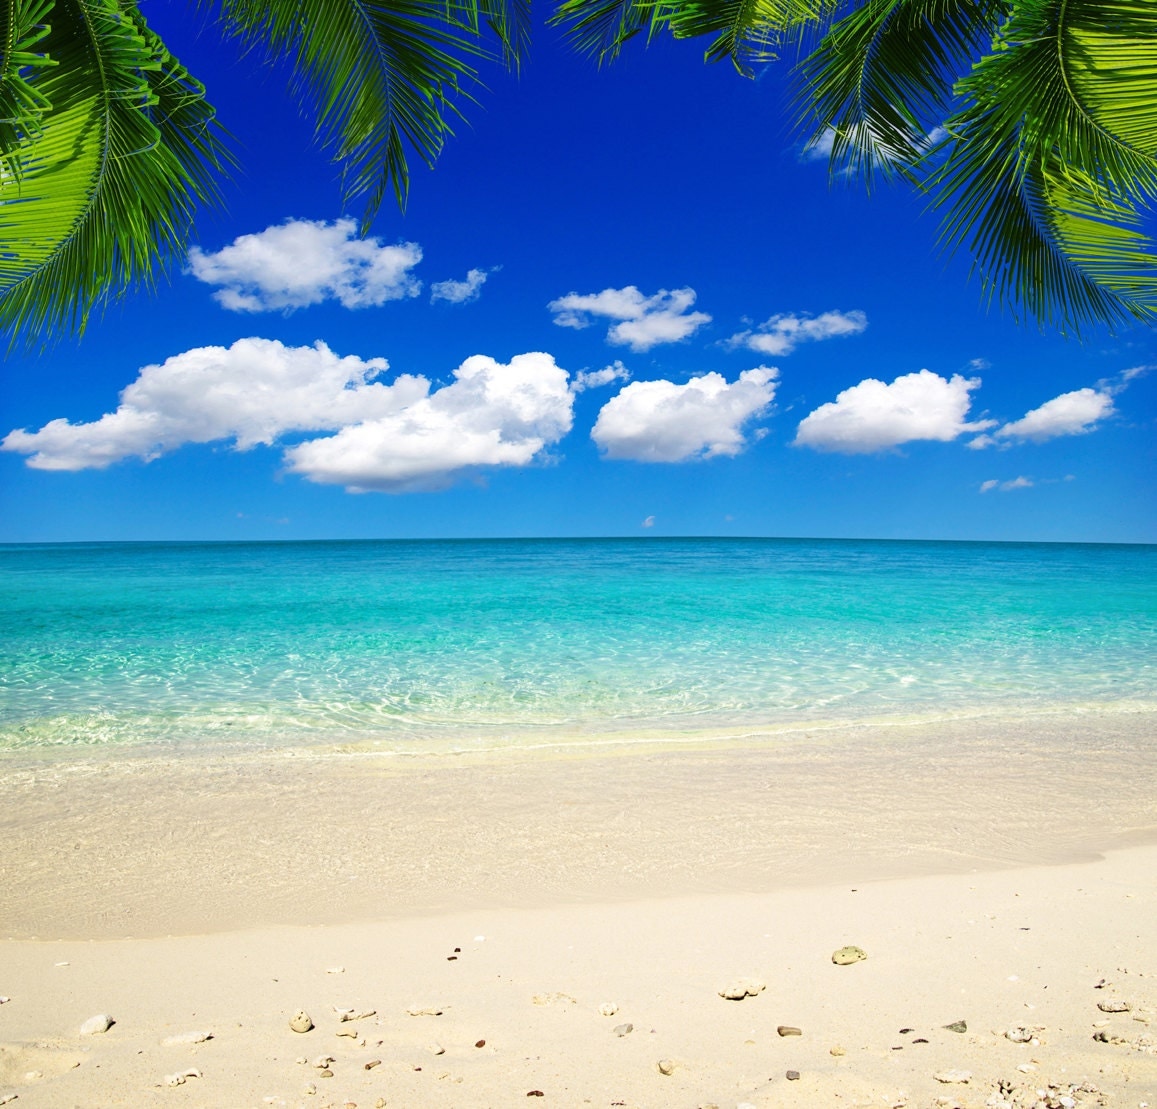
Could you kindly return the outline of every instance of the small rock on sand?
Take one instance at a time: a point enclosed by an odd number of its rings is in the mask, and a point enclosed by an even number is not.
[[[972,1074],[968,1071],[957,1069],[952,1069],[948,1070],[935,1072],[933,1078],[937,1081],[943,1084],[966,1084],[971,1080]]]
[[[172,1046],[198,1044],[214,1038],[213,1031],[200,1030],[191,1031],[167,1037],[162,1042],[162,1046]]]
[[[788,1081],[798,1081],[800,1078],[800,1073],[796,1070],[787,1070],[785,1076]]]
[[[441,1016],[444,1011],[444,1007],[440,1006],[424,1006],[412,1005],[406,1009],[407,1014],[413,1016]]]
[[[1005,1033],[1005,1038],[1012,1042],[1021,1043],[1030,1043],[1034,1036],[1034,1032],[1030,1029],[1022,1026],[1015,1026],[1008,1029]]]
[[[829,1054],[834,1057],[841,1057],[846,1055],[846,1049],[839,1045],[836,1045],[829,1049]]]
[[[834,952],[832,956],[832,962],[837,965],[849,965],[863,960],[867,958],[867,954],[859,946],[845,946]]]
[[[633,1031],[633,1024],[629,1023],[617,1025],[613,1030],[616,1035],[620,1037],[624,1037]]]
[[[311,1030],[314,1026],[313,1022],[308,1013],[303,1010],[298,1010],[289,1021],[289,1025],[292,1030],[298,1033],[305,1033]]]
[[[437,1056],[443,1055],[445,1052],[445,1048],[440,1044],[434,1043],[429,1046],[429,1050],[432,1055]]]
[[[603,1002],[598,1009],[599,1014],[606,1017],[610,1017],[615,1015],[618,1013],[619,1009],[618,1005],[610,1002]]]
[[[350,1008],[342,1008],[334,1007],[335,1012],[338,1016],[340,1022],[344,1022],[355,1021],[369,1018],[376,1015],[376,1010],[369,1010]]]
[[[802,1036],[802,1031],[799,1027],[782,1025],[777,1027],[777,1034],[781,1037]]]
[[[967,1024],[965,1020],[959,1020],[945,1025],[943,1029],[957,1033],[962,1034],[967,1032]]]
[[[741,1000],[749,996],[754,997],[766,989],[765,983],[757,979],[749,978],[740,978],[732,981],[718,991],[720,997],[731,1000]]]
[[[85,1021],[81,1026],[79,1031],[81,1035],[91,1035],[104,1033],[115,1023],[114,1019],[108,1014],[97,1014]]]
[[[659,1073],[669,1076],[674,1072],[675,1064],[672,1060],[664,1058],[658,1061],[657,1066]]]
[[[173,1087],[185,1084],[188,1078],[202,1078],[201,1072],[195,1068],[190,1068],[164,1077],[164,1084],[168,1086]]]
[[[1132,1006],[1128,1001],[1121,1000],[1098,1001],[1097,1008],[1103,1012],[1110,1013],[1118,1013],[1131,1011]]]

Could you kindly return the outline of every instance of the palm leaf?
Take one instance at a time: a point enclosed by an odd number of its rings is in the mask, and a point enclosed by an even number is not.
[[[297,91],[316,104],[319,134],[343,166],[347,198],[366,196],[362,230],[367,231],[389,187],[404,208],[409,182],[408,149],[432,166],[451,130],[450,120],[459,113],[457,102],[479,78],[470,60],[488,55],[479,35],[480,21],[497,29],[507,58],[520,59],[528,37],[525,0],[357,0],[219,0],[230,29],[249,44],[260,44],[273,56],[289,56],[297,73]]]
[[[150,281],[170,253],[183,250],[196,203],[213,197],[211,171],[220,165],[221,150],[202,91],[144,25],[134,5],[113,0],[57,0],[42,47],[56,64],[35,73],[29,83],[52,107],[44,112],[38,133],[26,138],[12,155],[20,160],[19,177],[0,179],[0,324],[31,337],[62,328],[83,331],[93,305],[142,281]]]
[[[677,39],[710,35],[715,37],[705,52],[705,61],[712,62],[729,59],[742,75],[751,76],[755,65],[774,60],[785,38],[815,24],[834,7],[828,0],[686,0],[671,6],[661,19]]]
[[[956,75],[968,68],[991,39],[995,27],[1006,11],[1008,0],[868,0],[830,27],[815,51],[800,64],[805,87],[800,100],[805,118],[814,129],[813,143],[830,135],[832,171],[849,169],[869,181],[876,171],[890,177],[923,156],[930,146],[928,135],[946,116]]]
[[[1120,89],[1136,78],[1107,67],[1071,79],[1088,56],[1090,36],[1115,29],[1114,3],[1051,3],[1044,0],[1024,0],[1002,30],[999,49],[983,59],[957,87],[967,105],[946,124],[952,137],[946,162],[930,175],[929,186],[938,192],[936,204],[948,209],[942,232],[948,245],[969,242],[988,295],[1013,308],[1020,304],[1043,322],[1076,332],[1094,322],[1157,321],[1157,259],[1142,229],[1142,213],[1157,194],[1157,159],[1113,129],[1121,121],[1145,135],[1139,121],[1154,113],[1151,88]],[[1144,36],[1134,53],[1153,52],[1157,40],[1157,10],[1142,19],[1129,4],[1133,32]],[[1073,8],[1081,12],[1080,22],[1070,20]],[[1096,90],[1086,101],[1081,88]]]
[[[52,6],[52,0],[3,0],[0,4],[0,170],[9,178],[18,179],[22,171],[21,159],[14,156],[17,149],[40,129],[41,118],[51,105],[33,83],[31,76],[40,69],[53,63],[37,46],[49,33],[46,18]]]
[[[566,37],[579,52],[593,56],[601,65],[616,60],[626,42],[646,28],[657,29],[660,7],[652,0],[564,0],[550,21],[552,25],[565,25]]]

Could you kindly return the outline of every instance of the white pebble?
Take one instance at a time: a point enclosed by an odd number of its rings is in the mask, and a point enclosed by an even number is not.
[[[195,1068],[190,1068],[164,1077],[164,1084],[171,1087],[179,1086],[185,1083],[188,1078],[202,1078],[201,1072]]]
[[[610,1002],[605,1002],[599,1005],[598,1011],[602,1016],[609,1017],[616,1015],[618,1013],[619,1009],[618,1005]]]
[[[755,997],[766,988],[765,983],[759,980],[750,978],[740,978],[732,981],[718,991],[720,997],[731,1000],[741,1000],[749,996]]]
[[[334,966],[326,969],[326,973],[331,974],[341,974],[345,972],[344,966]]]
[[[84,1022],[79,1029],[81,1035],[87,1035],[100,1034],[105,1032],[115,1023],[112,1017],[107,1014],[97,1014]]]

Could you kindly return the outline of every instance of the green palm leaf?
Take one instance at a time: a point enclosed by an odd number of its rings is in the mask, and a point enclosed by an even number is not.
[[[969,243],[988,295],[1013,308],[1020,304],[1043,322],[1077,332],[1092,322],[1157,321],[1157,259],[1142,229],[1142,214],[1157,196],[1157,161],[1150,152],[1157,127],[1157,6],[1085,0],[1023,0],[1001,31],[1000,48],[983,59],[957,87],[966,104],[946,125],[951,137],[946,161],[930,175],[929,186],[937,191],[936,204],[948,208],[942,234],[950,245]]]
[[[4,0],[0,5],[0,169],[7,178],[19,178],[22,171],[22,162],[15,154],[19,147],[40,130],[41,120],[51,105],[30,79],[38,70],[54,63],[37,46],[49,33],[46,19],[53,0]]]
[[[191,80],[156,37],[147,32],[135,6],[113,0],[58,0],[51,12],[51,29],[39,44],[54,63],[25,77],[36,96],[52,109],[42,109],[37,132],[21,134],[8,158],[19,160],[19,174],[0,179],[0,325],[31,336],[61,327],[83,331],[92,307],[111,293],[151,279],[169,252],[183,248],[196,202],[213,197],[211,171],[219,165],[221,150],[200,85]]]
[[[658,25],[659,6],[652,0],[563,0],[551,20],[552,25],[564,25],[567,29],[567,37],[573,46],[582,53],[594,56],[600,65],[616,60],[626,42],[647,27],[653,31]]]
[[[528,38],[525,0],[508,5],[501,0],[256,0],[221,0],[221,8],[232,30],[250,44],[261,44],[275,56],[289,56],[297,74],[297,91],[316,104],[319,133],[344,168],[347,198],[366,196],[362,230],[367,231],[389,187],[404,207],[409,181],[407,148],[432,166],[451,131],[450,121],[459,111],[457,102],[479,78],[469,59],[488,54],[478,34],[481,21],[497,29],[507,58],[518,61]]]
[[[888,176],[903,171],[929,149],[928,135],[946,116],[956,75],[970,66],[1006,12],[1007,0],[869,0],[831,26],[815,51],[800,64],[805,87],[801,99],[809,124],[815,128],[813,144],[826,134],[832,138],[831,163],[833,170],[849,169],[869,181],[876,171]]]
[[[751,76],[755,65],[774,60],[787,36],[799,34],[802,30],[815,24],[834,7],[826,0],[685,0],[664,13],[663,22],[677,39],[708,35],[714,37],[705,53],[705,61],[713,62],[729,59],[742,75]]]

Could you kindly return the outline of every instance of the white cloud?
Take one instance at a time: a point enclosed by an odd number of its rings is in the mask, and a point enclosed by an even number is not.
[[[196,279],[219,288],[212,296],[226,309],[245,312],[295,309],[334,299],[349,309],[364,308],[419,295],[421,284],[410,272],[423,258],[418,243],[382,244],[378,238],[359,239],[355,222],[347,218],[332,223],[292,219],[258,233],[242,235],[216,253],[208,253],[195,246],[189,253],[189,269]]]
[[[1010,480],[989,479],[981,483],[979,490],[982,494],[995,490],[1008,491],[1033,487],[1035,483],[1032,479],[1022,475]]]
[[[607,338],[611,344],[628,346],[636,352],[644,352],[659,344],[676,342],[688,337],[712,319],[706,313],[688,311],[697,299],[694,289],[661,290],[652,296],[646,296],[634,285],[618,289],[607,289],[595,294],[570,293],[551,302],[547,307],[555,316],[554,322],[559,326],[582,329],[592,325],[592,317],[601,317],[617,321],[608,329]]]
[[[654,515],[649,515],[642,521],[640,526],[644,528],[651,528],[654,526],[656,518]]]
[[[13,430],[3,441],[2,448],[31,455],[27,465],[39,469],[71,471],[104,467],[131,456],[153,459],[184,444],[230,439],[242,450],[261,444],[269,445],[286,432],[327,430],[403,407],[424,395],[429,386],[424,378],[402,375],[389,386],[372,380],[389,367],[384,358],[339,357],[321,342],[305,347],[287,347],[275,340],[245,337],[228,348],[217,346],[195,348],[143,368],[135,381],[123,390],[118,408],[93,422],[75,424],[56,418],[38,431]]]
[[[760,367],[741,373],[737,381],[730,383],[713,371],[679,385],[667,380],[635,382],[626,386],[601,409],[591,436],[608,458],[655,462],[671,462],[738,454],[746,444],[743,425],[766,411],[774,399],[778,369]]]
[[[577,393],[586,389],[604,386],[612,383],[617,380],[627,381],[630,377],[630,372],[621,361],[617,360],[607,366],[595,371],[582,370],[575,374],[572,385],[572,390]]]
[[[566,373],[549,354],[537,352],[515,355],[507,365],[483,355],[470,356],[454,373],[454,382],[395,412],[341,429],[336,435],[310,440],[285,451],[288,469],[318,483],[343,484],[352,492],[368,491],[403,492],[443,486],[463,469],[484,466],[524,466],[571,430],[573,398]]]
[[[791,353],[800,343],[861,334],[868,325],[866,314],[858,309],[845,313],[833,310],[814,317],[805,315],[785,314],[774,315],[754,329],[740,332],[725,340],[728,347],[742,347],[773,356],[783,356]]]
[[[184,444],[231,440],[240,451],[261,444],[270,445],[287,433],[338,431],[334,436],[309,440],[285,451],[288,468],[314,481],[343,483],[361,489],[400,491],[444,484],[466,466],[524,465],[571,428],[573,399],[566,374],[547,353],[518,354],[506,366],[480,354],[468,359],[454,372],[455,382],[434,391],[425,376],[399,375],[388,385],[372,380],[389,368],[383,358],[339,357],[320,342],[311,347],[287,347],[274,340],[247,338],[227,347],[198,347],[146,368],[122,393],[119,408],[90,423],[73,424],[64,419],[53,420],[38,431],[13,430],[0,444],[3,449],[30,455],[27,465],[38,469],[71,471],[103,467],[134,455],[149,461]]]
[[[1087,387],[1059,395],[1027,413],[1021,419],[1005,424],[994,433],[995,439],[1009,439],[1030,440],[1038,443],[1061,436],[1085,434],[1094,430],[1098,421],[1114,414],[1112,395]]]
[[[890,385],[871,377],[839,393],[835,401],[820,406],[800,423],[794,443],[820,450],[847,453],[869,453],[888,449],[913,440],[951,441],[966,431],[978,431],[993,425],[994,421],[967,422],[966,417],[971,403],[970,392],[981,384],[978,378],[967,379],[955,374],[949,381],[926,369],[915,373],[899,376]]]
[[[455,304],[467,303],[479,298],[481,288],[487,279],[490,271],[473,267],[468,272],[465,280],[459,281],[452,279],[431,283],[431,303],[442,300]]]

